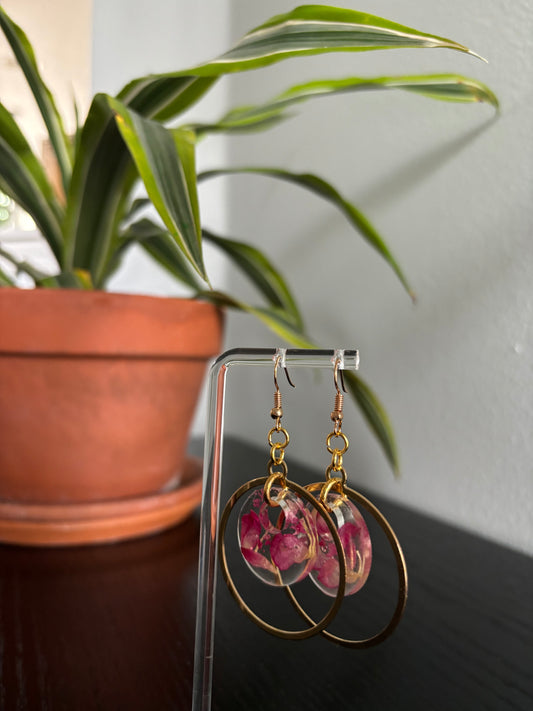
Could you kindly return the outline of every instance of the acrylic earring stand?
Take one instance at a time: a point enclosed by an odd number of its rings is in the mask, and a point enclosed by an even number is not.
[[[302,367],[332,369],[337,360],[341,369],[357,370],[359,365],[359,355],[357,350],[308,350],[280,349],[233,349],[225,352],[211,366],[208,384],[208,406],[204,453],[203,488],[198,575],[198,588],[193,687],[192,711],[210,711],[211,707],[216,602],[217,558],[217,544],[219,513],[220,483],[222,467],[224,424],[225,390],[228,371],[238,366],[264,366],[273,368],[276,358],[280,357],[279,366],[289,368]]]

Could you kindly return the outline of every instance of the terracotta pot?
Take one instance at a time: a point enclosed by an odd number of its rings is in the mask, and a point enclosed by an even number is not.
[[[207,361],[220,351],[222,331],[221,313],[213,306],[197,301],[83,291],[0,289],[0,540],[10,540],[2,530],[2,505],[5,520],[10,505],[17,507],[16,521],[33,516],[45,521],[47,509],[56,511],[54,520],[73,521],[77,507],[84,512],[85,519],[97,517],[99,504],[105,509],[127,500],[142,510],[155,507],[153,497],[176,492],[186,469],[185,451],[190,426]],[[88,542],[79,539],[54,542]],[[91,516],[87,512],[87,505],[93,506]],[[102,539],[118,538],[110,533]]]

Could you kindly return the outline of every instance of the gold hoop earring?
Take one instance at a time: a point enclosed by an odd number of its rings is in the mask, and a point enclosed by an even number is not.
[[[269,431],[267,439],[270,446],[270,459],[268,463],[268,476],[260,477],[247,482],[234,492],[224,508],[219,525],[218,554],[224,579],[230,592],[243,612],[262,629],[276,636],[286,639],[305,639],[323,631],[336,615],[343,599],[345,590],[346,568],[342,544],[333,522],[320,502],[310,492],[287,479],[288,469],[285,459],[285,451],[290,439],[287,430],[280,425],[283,412],[280,392],[277,381],[277,372],[280,361],[279,355],[275,362],[274,373],[275,395],[271,416],[275,421],[275,426]],[[238,591],[228,567],[225,542],[226,529],[231,512],[243,496],[251,491],[240,510],[238,535],[241,552],[248,567],[263,582],[273,586],[285,587],[306,577],[315,563],[317,546],[316,521],[320,520],[330,534],[339,563],[339,582],[331,606],[322,619],[317,622],[308,619],[309,628],[297,630],[286,630],[275,626],[260,618],[246,603]]]
[[[330,416],[334,424],[333,431],[329,433],[326,439],[327,450],[331,455],[331,461],[326,470],[326,482],[305,487],[312,492],[319,492],[319,500],[326,509],[336,525],[344,550],[346,565],[346,580],[345,595],[351,595],[359,591],[364,585],[369,575],[372,558],[372,546],[366,522],[355,505],[343,492],[346,482],[346,472],[343,465],[343,455],[347,452],[349,445],[348,437],[342,431],[343,409],[344,396],[338,384],[338,373],[339,363],[337,359],[334,369],[334,382],[336,391],[334,408]],[[318,551],[313,570],[310,574],[310,578],[323,593],[330,596],[335,594],[339,579],[339,566],[337,557],[333,553],[332,542],[328,532],[317,520],[317,532],[319,539]],[[341,382],[344,389],[344,381],[341,372]]]
[[[327,450],[333,456],[326,470],[326,481],[314,483],[306,486],[307,491],[317,497],[335,523],[342,544],[345,563],[345,595],[352,595],[362,588],[369,575],[372,557],[371,544],[367,526],[355,503],[361,506],[373,517],[384,532],[393,550],[398,574],[398,595],[396,607],[388,624],[374,636],[358,641],[337,636],[325,630],[320,633],[327,639],[349,648],[365,648],[379,643],[388,637],[397,626],[403,614],[407,599],[408,585],[406,564],[400,544],[389,523],[380,511],[365,497],[346,485],[347,477],[342,458],[349,446],[348,438],[342,431],[343,409],[343,395],[338,384],[339,361],[336,360],[334,370],[334,380],[336,391],[334,408],[330,415],[335,427],[326,440]],[[317,520],[318,552],[314,568],[310,575],[314,583],[327,595],[334,595],[342,575],[339,556],[334,554],[328,531]],[[287,587],[286,591],[291,601],[302,617],[311,625],[314,621],[300,605],[291,589]],[[342,445],[334,446],[332,442],[341,440]],[[341,371],[341,383],[345,390]]]

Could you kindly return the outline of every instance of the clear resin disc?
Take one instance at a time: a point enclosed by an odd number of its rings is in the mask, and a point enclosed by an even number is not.
[[[290,585],[301,580],[307,575],[314,563],[317,550],[317,539],[312,512],[307,508],[303,500],[291,490],[278,486],[272,486],[270,493],[271,500],[280,506],[270,506],[264,498],[262,487],[252,490],[242,506],[239,516],[238,535],[241,552],[247,564],[254,574],[264,582],[271,585],[280,586]]]
[[[331,517],[336,526],[346,559],[346,579],[345,596],[352,595],[361,589],[367,580],[370,571],[372,559],[372,550],[370,536],[365,522],[360,512],[350,499],[336,492],[329,492],[326,503]],[[318,537],[317,553],[310,577],[323,593],[330,596],[335,596],[339,581],[339,563],[333,537],[322,517],[315,512],[313,516]]]

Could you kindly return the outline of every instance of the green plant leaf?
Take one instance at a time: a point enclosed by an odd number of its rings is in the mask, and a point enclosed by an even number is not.
[[[75,270],[72,272],[63,272],[53,275],[47,274],[36,268],[31,264],[25,261],[21,261],[0,246],[0,257],[2,257],[15,266],[18,272],[24,273],[31,277],[35,283],[35,287],[58,288],[70,288],[90,290],[94,288],[89,274],[81,270]],[[0,287],[2,284],[2,278],[9,279],[5,274],[0,272]],[[8,285],[14,285],[11,280]]]
[[[62,217],[62,210],[58,204],[56,196],[44,170],[43,166],[34,153],[12,114],[0,102],[0,136],[16,154],[24,165],[36,184],[58,219]]]
[[[124,219],[126,221],[133,219],[139,212],[148,207],[152,205],[150,198],[136,198],[131,204],[129,208],[125,214]]]
[[[369,16],[350,13],[341,17],[335,9],[313,6],[299,9],[282,18],[276,18],[268,23],[267,41],[262,50],[263,35],[254,30],[242,41],[252,53],[243,63],[228,55],[219,62],[210,62],[193,72],[188,70],[134,79],[118,95],[119,100],[144,116],[163,121],[177,115],[191,106],[208,91],[218,76],[230,71],[242,71],[300,54],[302,38],[310,32],[312,44],[311,53],[361,49],[361,42],[369,48],[379,48],[385,35],[389,46],[446,46],[467,51],[462,45],[414,31],[407,37],[401,26]],[[68,195],[69,204],[65,232],[68,247],[66,265],[90,270],[95,284],[100,287],[108,276],[114,246],[118,244],[119,223],[125,215],[127,199],[135,180],[135,172],[116,126],[108,127],[109,116],[105,116],[98,128],[96,107],[103,97],[96,97],[89,118],[90,127],[84,127],[80,150],[75,169],[75,187]],[[337,40],[331,48],[322,45],[327,36]],[[260,55],[258,61],[252,56],[254,52]],[[272,43],[276,44],[276,50],[272,52]],[[339,32],[339,21],[344,31]]]
[[[432,99],[465,103],[487,103],[499,110],[499,102],[496,96],[488,86],[478,80],[460,75],[450,74],[438,74],[434,75],[427,75],[396,77],[382,77],[378,79],[382,88],[399,89],[417,93]]]
[[[23,160],[6,142],[0,135],[0,164],[2,168],[0,174],[0,189],[10,197],[32,216],[39,229],[49,244],[54,255],[59,261],[62,257],[63,243],[60,225],[56,215],[45,198],[39,185]]]
[[[268,128],[274,123],[289,117],[287,109],[310,99],[339,94],[390,89],[398,89],[414,92],[430,98],[459,102],[486,102],[498,109],[498,100],[492,91],[484,84],[476,80],[458,75],[439,75],[391,76],[369,78],[355,77],[340,79],[319,80],[297,85],[292,87],[270,101],[254,106],[246,106],[232,109],[216,123],[206,124],[194,124],[189,127],[199,135],[209,132],[231,132],[257,130]]]
[[[405,48],[447,48],[478,56],[466,47],[452,40],[423,32],[382,18],[353,10],[317,5],[300,6],[289,13],[276,16],[248,33],[227,52],[211,62],[197,66],[186,72],[200,76],[209,76],[247,70],[269,65],[290,57],[331,52]]]
[[[75,130],[74,134],[72,138],[72,152],[74,160],[75,160],[78,153],[81,137],[82,125],[79,108],[74,96],[72,101],[75,123]]]
[[[18,272],[22,272],[30,276],[36,283],[49,276],[37,269],[27,262],[19,260],[8,251],[0,246],[0,257],[2,257],[15,266]]]
[[[128,227],[122,236],[121,252],[134,243],[138,243],[162,266],[180,281],[191,288],[194,292],[198,292],[202,287],[195,272],[191,269],[190,262],[184,256],[168,231],[148,219],[144,218]]]
[[[115,115],[109,104],[110,97],[98,93],[94,98],[80,136],[78,152],[67,200],[67,215],[65,231],[67,246],[66,264],[90,270],[95,284],[101,288],[114,268],[113,250],[119,245],[119,225],[126,215],[127,201],[137,177],[137,171],[115,122]],[[123,103],[131,102],[139,114],[160,119],[167,104],[173,106],[173,111],[185,110],[210,88],[215,79],[200,79],[193,77],[183,77],[167,82],[160,82],[158,76],[133,80],[120,92],[119,97]]]
[[[133,80],[120,91],[116,98],[140,114],[158,121],[163,122],[175,117],[191,107],[204,95],[208,92],[212,85],[217,81],[217,77],[200,77],[177,74],[152,75]]]
[[[186,70],[148,76],[136,79],[124,87],[117,97],[121,102],[131,106],[137,112],[161,121],[165,121],[182,113],[206,93],[218,76],[225,74],[250,70],[269,65],[297,56],[335,52],[345,52],[403,48],[447,48],[478,56],[466,47],[449,39],[422,32],[382,18],[352,10],[316,5],[301,6],[286,14],[277,16],[247,34],[231,49],[220,57]]]
[[[281,110],[277,113],[273,112],[271,116],[266,113],[262,116],[257,115],[253,110],[256,107],[248,106],[246,107],[241,107],[229,112],[217,122],[211,123],[193,123],[186,126],[189,130],[194,131],[199,139],[209,134],[222,133],[237,133],[241,134],[265,131],[290,118],[294,115]]]
[[[386,411],[375,394],[365,382],[357,375],[350,371],[345,371],[344,376],[345,382],[350,393],[353,397],[359,407],[369,426],[376,436],[395,475],[399,476],[399,463],[397,447],[392,427]]]
[[[22,70],[35,99],[49,134],[50,141],[59,165],[62,178],[63,186],[66,192],[70,181],[71,165],[70,144],[64,129],[61,117],[56,107],[52,94],[42,79],[39,72],[33,49],[27,37],[21,28],[11,20],[4,10],[0,6],[0,25]]]
[[[285,310],[276,307],[266,308],[253,306],[236,299],[232,296],[223,292],[214,290],[200,292],[196,297],[211,302],[219,306],[236,310],[242,311],[254,316],[264,323],[271,331],[284,340],[298,347],[305,348],[310,348],[314,347],[304,334],[298,329],[284,311]]]
[[[301,315],[292,295],[285,281],[279,272],[262,252],[249,244],[219,236],[207,230],[203,230],[203,237],[213,243],[228,255],[231,259],[253,283],[273,307],[277,307],[282,309],[287,319],[291,321],[303,333],[303,321]]]
[[[125,211],[128,197],[137,175],[133,162],[116,126],[113,113],[108,103],[106,95],[97,94],[93,100],[79,138],[79,146],[70,186],[67,196],[67,207],[64,225],[65,243],[64,271],[71,271],[77,268],[90,272],[93,283],[99,289],[105,280],[107,266],[112,257],[118,237],[119,225]]]
[[[15,284],[13,280],[0,268],[0,287],[10,287],[15,286]]]
[[[156,122],[142,117],[116,100],[108,98],[110,105],[115,112],[117,125],[135,163],[149,196],[168,230],[200,276],[207,281],[207,277],[202,257],[200,221],[196,185],[196,176],[194,154],[194,135],[191,131],[178,130],[170,131]]]
[[[75,270],[71,272],[62,272],[56,275],[47,276],[40,279],[36,279],[36,286],[40,287],[90,290],[95,289],[89,273],[83,270]]]
[[[218,169],[203,172],[198,175],[198,182],[205,180],[226,175],[247,174],[255,174],[278,179],[299,185],[315,193],[335,205],[368,243],[382,256],[395,272],[406,290],[414,301],[416,297],[402,270],[383,239],[374,227],[361,211],[344,198],[340,194],[333,186],[316,175],[295,173],[286,170],[266,167],[243,167],[239,168]]]

